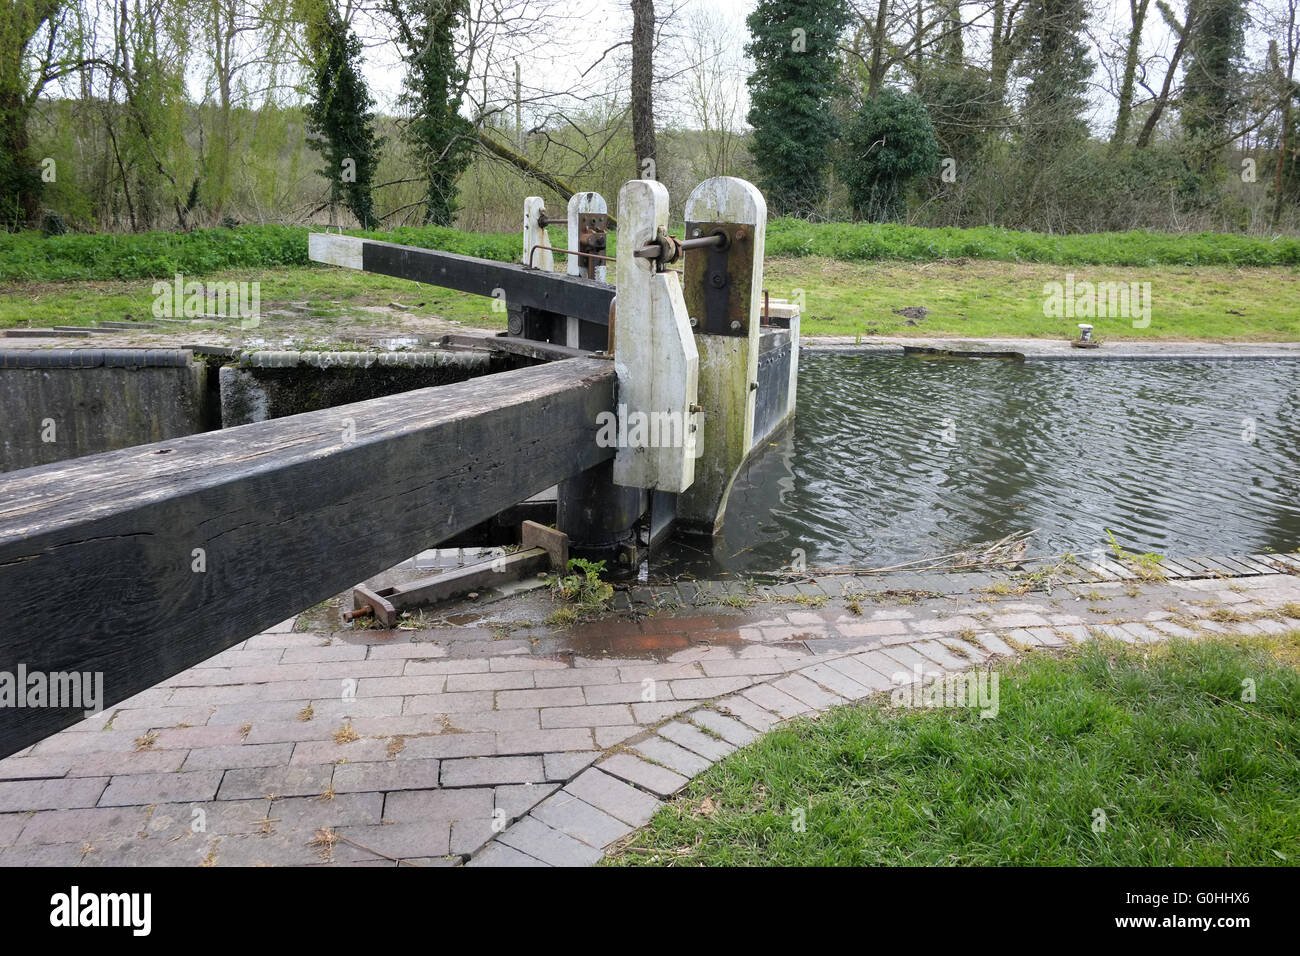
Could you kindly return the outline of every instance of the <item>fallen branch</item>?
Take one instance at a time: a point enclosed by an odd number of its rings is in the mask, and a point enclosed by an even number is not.
[[[557,193],[566,201],[581,190],[574,189],[571,185],[489,135],[486,130],[477,130],[477,139],[489,152],[513,165],[522,172]],[[609,215],[607,219],[609,229],[615,229],[617,224],[613,215]]]

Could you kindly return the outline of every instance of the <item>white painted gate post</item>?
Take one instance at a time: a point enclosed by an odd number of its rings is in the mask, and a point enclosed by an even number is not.
[[[569,198],[567,209],[567,230],[566,249],[570,250],[566,263],[566,273],[571,276],[582,276],[581,257],[572,253],[580,248],[581,226],[581,216],[589,214],[607,214],[607,203],[602,195],[593,191],[576,193]],[[566,329],[566,345],[572,348],[581,348],[580,321],[577,317],[568,317]],[[594,278],[602,282],[607,281],[607,270],[604,261],[596,261],[594,271]]]
[[[687,240],[720,231],[727,232],[730,242],[723,253],[705,249],[687,251],[684,280],[699,356],[699,400],[703,407],[702,454],[696,463],[694,485],[678,500],[677,517],[683,529],[712,535],[720,529],[732,483],[753,445],[762,303],[764,248],[767,210],[764,197],[753,184],[735,177],[715,177],[698,184],[684,206]]]
[[[619,384],[614,482],[618,485],[679,493],[690,487],[694,478],[698,431],[697,411],[699,358],[677,273],[661,270],[658,261],[633,255],[668,227],[669,199],[666,187],[654,180],[632,180],[621,188],[618,201],[619,237],[617,260],[617,299],[614,336],[614,362]]]
[[[572,251],[579,249],[579,237],[581,233],[579,217],[584,214],[607,214],[607,205],[603,195],[593,191],[574,193],[568,201],[567,214],[567,243],[566,248]],[[567,258],[566,271],[568,275],[575,276],[581,275],[580,256],[570,254]],[[598,261],[595,266],[594,278],[602,282],[607,281],[607,271],[605,263]]]
[[[548,272],[554,272],[554,257],[550,249],[552,245],[545,227],[541,225],[539,219],[544,210],[544,201],[541,197],[531,196],[524,200],[523,244],[522,259],[523,264]],[[534,247],[549,247],[539,248],[533,253]]]

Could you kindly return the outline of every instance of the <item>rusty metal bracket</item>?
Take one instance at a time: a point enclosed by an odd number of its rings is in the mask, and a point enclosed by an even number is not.
[[[358,585],[353,588],[353,610],[344,613],[343,619],[349,622],[370,616],[389,629],[396,627],[400,610],[437,602],[532,576],[546,569],[559,573],[567,569],[569,542],[566,534],[532,521],[523,521],[521,528],[521,549],[513,553],[447,570],[422,578],[378,589]]]
[[[576,247],[581,255],[579,259],[579,274],[595,279],[598,261],[612,261],[605,253],[607,245],[608,217],[607,213],[579,213],[578,218],[578,231]]]
[[[686,233],[683,293],[689,314],[697,321],[694,327],[697,333],[744,337],[748,336],[753,257],[751,253],[752,227],[734,223],[686,222]],[[700,241],[720,234],[724,239],[710,243]]]
[[[683,248],[682,241],[675,239],[661,225],[657,231],[654,241],[647,243],[633,252],[633,257],[651,260],[654,265],[654,272],[666,272],[666,265],[677,262],[682,254]]]
[[[354,610],[343,614],[344,621],[351,621],[361,617],[372,616],[387,628],[395,628],[397,621],[397,611],[395,606],[385,597],[393,592],[394,588],[386,588],[377,592],[357,584],[353,589]]]

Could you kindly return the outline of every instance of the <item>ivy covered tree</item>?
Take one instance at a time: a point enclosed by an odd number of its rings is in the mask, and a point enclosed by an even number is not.
[[[994,137],[990,130],[995,129],[1002,110],[1002,100],[985,70],[943,64],[927,66],[917,81],[916,91],[923,101],[943,154],[958,159],[960,167],[969,164]]]
[[[1190,0],[1187,20],[1188,44],[1181,114],[1184,131],[1191,138],[1202,142],[1219,140],[1227,134],[1231,114],[1242,107],[1241,59],[1243,54],[1246,16],[1244,0]]]
[[[761,0],[746,20],[752,37],[745,49],[756,65],[748,80],[752,104],[747,118],[754,130],[752,151],[758,171],[758,179],[772,211],[778,215],[809,215],[825,195],[831,145],[840,132],[830,104],[840,88],[837,43],[850,18],[846,0]]]
[[[848,123],[839,165],[841,177],[847,186],[855,217],[876,221],[893,221],[901,218],[905,210],[906,189],[915,178],[935,173],[940,160],[940,146],[924,104],[919,96],[884,86],[874,100],[865,98],[856,115]]]
[[[400,102],[410,114],[404,134],[416,151],[427,184],[424,223],[452,226],[457,208],[456,181],[469,164],[477,137],[473,125],[460,114],[468,74],[458,63],[455,46],[456,29],[467,17],[468,0],[384,0],[386,9],[395,23],[407,70]]]
[[[1018,24],[1017,44],[1022,53],[1016,70],[1026,81],[1022,112],[1023,142],[1028,155],[1041,157],[1088,136],[1087,124],[1082,115],[1087,103],[1086,94],[1093,67],[1086,33],[1089,14],[1087,0],[1029,0]]]
[[[40,55],[54,50],[66,8],[64,0],[0,0],[0,228],[13,228],[35,223],[39,218],[43,183],[37,157],[32,154],[28,124],[44,87],[62,68],[49,57]]]
[[[307,0],[305,11],[308,44],[313,53],[311,98],[306,106],[306,129],[310,135],[309,146],[324,158],[322,174],[330,183],[331,203],[343,202],[365,230],[377,226],[372,193],[373,180],[383,142],[374,132],[374,105],[361,72],[362,45],[355,33],[329,0]]]

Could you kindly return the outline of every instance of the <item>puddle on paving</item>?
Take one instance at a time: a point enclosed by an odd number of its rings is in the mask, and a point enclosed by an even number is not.
[[[439,620],[447,625],[459,627],[465,627],[477,625],[484,622],[488,619],[488,615],[480,613],[456,613],[458,614],[444,615],[440,616]]]
[[[563,626],[545,624],[558,607],[548,590],[541,588],[501,598],[484,594],[484,602],[464,598],[436,607],[414,608],[396,629],[375,628],[364,618],[350,624],[342,622],[342,609],[352,606],[350,591],[299,614],[294,630],[320,632],[338,642],[352,644],[427,643],[444,650],[430,652],[433,657],[450,652],[452,657],[492,655],[487,642],[500,641],[502,656],[527,652],[537,657],[564,660],[639,659],[662,662],[681,659],[690,649],[728,648],[735,655],[754,645],[806,653],[813,642],[826,637],[825,628],[814,626],[791,628],[779,609],[764,605],[748,609],[734,608],[717,611],[686,608],[652,614],[611,611],[599,618]],[[391,572],[381,578],[399,580],[406,575]],[[780,627],[782,634],[769,633],[772,627]]]
[[[702,648],[724,646],[739,648],[756,642],[742,637],[740,628],[749,623],[749,618],[731,613],[683,617],[659,616],[640,619],[622,618],[583,622],[552,633],[545,642],[547,654],[566,654],[592,659],[604,657],[641,658],[663,661],[684,650],[694,647]]]

